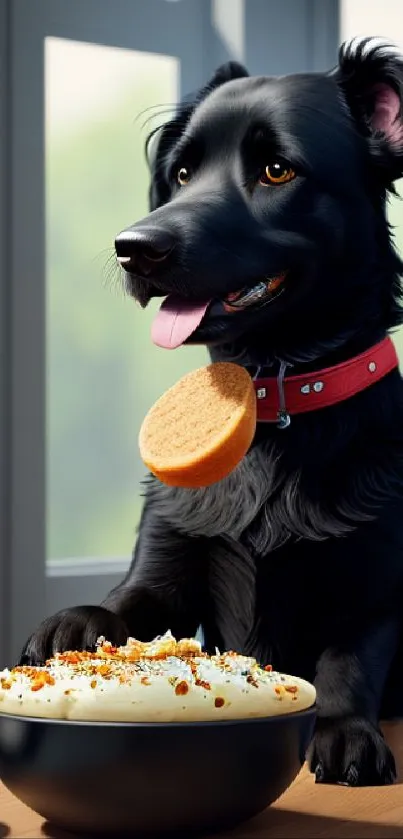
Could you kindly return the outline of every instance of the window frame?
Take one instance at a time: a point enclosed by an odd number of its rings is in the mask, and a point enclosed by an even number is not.
[[[264,0],[183,0],[174,3],[163,0],[95,0],[39,0],[0,0],[0,122],[4,128],[0,135],[0,391],[2,399],[0,429],[0,667],[13,662],[31,631],[47,614],[75,602],[97,602],[122,578],[131,558],[68,560],[46,563],[46,458],[45,231],[44,134],[44,38],[51,36],[130,49],[175,55],[181,61],[182,95],[200,87],[220,63],[233,57],[243,61],[255,73],[282,73],[287,71],[287,49],[279,58],[277,27],[284,25],[289,43],[296,44],[302,70],[326,69],[336,61],[338,37],[338,0],[278,0],[275,32],[271,31],[272,6]],[[238,29],[231,41],[216,22],[226,20],[231,27],[231,9],[236,1]],[[244,39],[239,36],[239,20],[244,17]],[[268,33],[263,44],[261,31]]]

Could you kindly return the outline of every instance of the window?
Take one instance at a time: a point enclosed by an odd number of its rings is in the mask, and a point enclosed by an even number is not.
[[[47,417],[46,453],[47,467],[47,559],[130,556],[141,508],[140,484],[146,470],[138,455],[137,437],[144,414],[160,394],[186,371],[206,362],[205,348],[187,349],[167,353],[151,345],[150,325],[156,306],[145,312],[123,293],[113,247],[114,236],[124,227],[147,214],[148,174],[144,153],[145,123],[156,124],[155,112],[163,112],[162,120],[178,97],[178,62],[177,58],[47,37],[45,44],[46,116],[46,347],[47,369],[46,387]]]

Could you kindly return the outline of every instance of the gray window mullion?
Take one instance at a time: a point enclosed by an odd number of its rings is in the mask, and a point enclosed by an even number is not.
[[[11,294],[11,429],[11,548],[9,556],[10,566],[10,637],[11,655],[15,658],[27,636],[43,617],[45,609],[45,434],[45,385],[46,367],[45,344],[45,266],[44,215],[45,211],[44,156],[44,45],[37,19],[34,14],[28,27],[26,17],[27,4],[22,0],[11,0],[11,31],[9,40],[11,53],[11,122],[12,142],[10,154],[11,188],[10,204],[11,232],[8,243],[11,260],[8,277]]]
[[[8,663],[10,655],[11,573],[11,529],[10,525],[11,479],[10,437],[11,387],[10,310],[11,297],[10,290],[10,254],[9,250],[10,232],[10,154],[11,147],[10,126],[10,117],[9,26],[10,0],[0,0],[0,195],[0,667]]]

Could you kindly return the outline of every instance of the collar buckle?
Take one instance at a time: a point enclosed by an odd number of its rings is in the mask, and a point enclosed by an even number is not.
[[[291,423],[291,418],[287,411],[278,411],[278,414],[277,427],[282,430],[286,429]]]
[[[277,378],[277,385],[279,401],[279,409],[277,415],[277,427],[282,430],[283,430],[289,427],[291,423],[291,417],[287,410],[286,403],[284,385],[284,380],[287,368],[292,366],[292,364],[283,360],[280,360],[280,366]]]

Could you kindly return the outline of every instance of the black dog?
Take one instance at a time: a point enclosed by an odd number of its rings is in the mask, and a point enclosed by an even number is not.
[[[370,386],[359,385],[347,399],[288,417],[287,404],[280,404],[278,422],[260,422],[249,454],[229,478],[205,490],[170,489],[149,478],[138,540],[129,574],[100,607],[69,609],[44,622],[26,644],[21,661],[40,663],[55,650],[91,646],[100,634],[119,644],[130,634],[146,640],[169,629],[178,636],[190,636],[202,625],[207,650],[216,646],[246,651],[282,670],[314,680],[318,690],[318,722],[310,758],[317,780],[362,784],[387,784],[395,779],[395,762],[377,726],[381,716],[403,714],[403,387],[395,360],[379,378],[376,364],[365,351],[374,349],[402,319],[400,304],[402,265],[393,248],[385,213],[386,196],[403,172],[403,62],[391,50],[367,41],[343,47],[334,72],[278,78],[252,78],[236,63],[225,64],[195,99],[179,106],[176,117],[153,137],[151,215],[117,236],[116,249],[129,291],[144,307],[152,296],[169,297],[154,327],[154,340],[170,347],[181,341],[207,343],[213,359],[233,360],[278,382],[279,392],[286,396],[288,378],[333,367],[358,357],[375,376]],[[319,372],[317,387],[301,386],[307,399],[315,400],[323,387]],[[350,367],[344,368],[346,387],[350,387]]]

